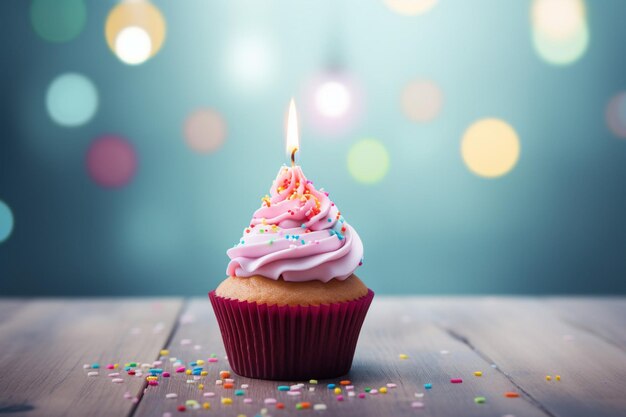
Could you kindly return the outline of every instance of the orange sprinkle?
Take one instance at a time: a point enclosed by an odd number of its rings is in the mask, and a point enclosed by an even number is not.
[[[505,397],[510,398],[518,398],[520,395],[518,393],[514,392],[505,392],[504,395]]]
[[[224,383],[223,386],[225,389],[230,389],[234,388],[234,384],[232,383]]]
[[[309,402],[303,402],[299,403],[301,408],[303,409],[307,409],[311,408],[311,403]]]
[[[219,373],[221,379],[230,378],[230,374],[231,375],[229,371],[220,371],[220,375]]]
[[[341,385],[350,385],[351,383],[351,381],[349,380],[343,380],[338,383]]]

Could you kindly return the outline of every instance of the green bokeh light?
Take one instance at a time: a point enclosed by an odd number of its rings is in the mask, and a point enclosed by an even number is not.
[[[348,169],[351,175],[358,181],[363,183],[372,184],[381,181],[387,173],[389,166],[389,155],[384,145],[379,141],[375,139],[363,139],[352,146],[348,154]]]
[[[66,42],[73,39],[80,34],[85,26],[86,20],[86,7],[83,0],[33,0],[30,10],[31,23],[35,32],[43,39],[50,42]]]
[[[67,73],[59,76],[53,81],[48,89],[46,100],[46,104],[48,112],[53,120],[57,123],[64,126],[78,126],[83,124],[90,120],[96,112],[98,105],[98,93],[95,86],[89,79],[82,75],[77,73]]]

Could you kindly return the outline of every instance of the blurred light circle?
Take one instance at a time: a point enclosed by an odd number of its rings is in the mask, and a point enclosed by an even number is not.
[[[14,219],[12,211],[6,203],[0,200],[0,243],[1,243],[8,239],[12,232],[14,225]]]
[[[303,115],[307,124],[320,133],[335,136],[345,133],[355,125],[361,115],[364,101],[362,89],[356,79],[343,71],[329,71],[320,73],[310,78],[304,85],[303,98]]]
[[[91,178],[102,187],[111,188],[124,186],[132,180],[137,168],[137,160],[135,151],[132,145],[125,139],[119,136],[109,135],[105,135],[94,140],[89,147],[86,157],[86,168]]]
[[[319,112],[324,115],[331,118],[340,117],[348,111],[351,100],[350,93],[347,87],[341,83],[336,81],[330,81],[322,84],[317,90],[315,96],[315,103]]]
[[[550,64],[559,65],[567,65],[573,63],[581,57],[587,49],[589,42],[589,32],[587,24],[585,22],[575,34],[567,38],[550,38],[541,31],[537,29],[533,30],[533,44],[540,57]]]
[[[186,120],[184,124],[184,133],[185,139],[189,147],[195,151],[201,153],[208,153],[213,152],[221,147],[226,137],[227,128],[225,122],[219,113],[211,109],[199,109],[192,113]]]
[[[83,0],[33,0],[30,9],[30,15],[31,23],[35,32],[43,39],[50,42],[65,42],[71,40],[80,34],[85,26],[86,20],[86,7]]]
[[[389,155],[384,145],[379,141],[375,139],[363,139],[352,146],[349,151],[347,161],[349,171],[353,178],[362,183],[371,184],[381,181],[387,173],[389,166]]]
[[[238,37],[233,41],[228,50],[227,63],[229,73],[235,78],[235,82],[245,87],[249,87],[258,88],[264,86],[271,78],[274,71],[275,59],[274,52],[271,47],[269,41],[259,36]]]
[[[119,59],[130,65],[137,65],[143,63],[150,57],[151,51],[151,40],[147,32],[141,28],[136,26],[132,26],[124,29],[117,35],[115,43],[115,50]]]
[[[502,176],[510,171],[517,163],[520,153],[520,145],[518,136],[514,129],[507,123],[499,119],[491,118],[480,120],[472,124],[465,132],[462,139],[461,148],[462,157],[465,163],[471,171],[480,176],[491,178]]]
[[[606,119],[609,129],[617,136],[621,138],[626,138],[626,92],[620,92],[611,99],[606,110]]]
[[[98,93],[94,84],[86,77],[77,73],[66,73],[55,78],[48,88],[46,99],[46,107],[51,118],[57,123],[64,126],[79,126],[89,121],[95,113],[98,107]]]
[[[439,87],[434,82],[426,80],[414,80],[405,86],[401,95],[401,106],[406,116],[413,121],[422,122],[426,122],[432,120],[439,115],[443,105],[443,94]]]
[[[385,4],[393,11],[397,13],[410,16],[422,14],[428,11],[432,8],[437,4],[438,0],[384,0]]]
[[[146,42],[142,34],[134,30],[122,37],[123,44],[118,44],[122,32],[131,28],[139,28],[147,34],[150,41],[150,47],[148,57],[154,56],[161,48],[165,39],[166,31],[166,24],[162,14],[159,9],[147,0],[137,0],[133,1],[126,1],[118,4],[110,11],[105,24],[105,35],[108,46],[123,62],[137,64],[146,61],[136,62],[128,62],[123,58],[134,57],[131,61],[136,61],[145,54]]]
[[[565,39],[573,36],[580,31],[586,20],[585,14],[585,6],[582,0],[534,0],[532,4],[531,17],[535,29],[540,31],[549,38],[554,39]]]

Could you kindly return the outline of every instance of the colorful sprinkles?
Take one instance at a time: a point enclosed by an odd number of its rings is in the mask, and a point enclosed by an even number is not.
[[[249,388],[255,382],[245,383],[237,376],[217,365],[219,361],[217,355],[186,361],[171,355],[177,354],[176,349],[161,349],[159,361],[147,362],[134,361],[123,363],[111,363],[104,365],[97,363],[80,365],[87,377],[96,378],[100,377],[100,369],[105,369],[104,378],[114,384],[123,384],[138,379],[144,383],[143,394],[154,391],[161,398],[165,398],[163,417],[170,417],[176,412],[187,412],[217,408],[217,415],[222,415],[219,410],[223,407],[223,412],[234,404],[244,404],[251,409],[249,413],[237,415],[241,417],[268,417],[273,409],[276,415],[290,416],[290,410],[311,410],[320,412],[338,407],[347,407],[350,402],[378,398],[376,401],[405,402],[405,407],[420,409],[428,406],[428,394],[417,392],[403,400],[401,393],[407,389],[402,387],[407,385],[385,380],[380,387],[363,386],[348,379],[322,382],[320,394],[315,394],[315,401],[312,396],[320,382],[316,379],[290,384],[275,384],[275,395],[264,398],[255,398],[250,395]],[[450,384],[462,384],[465,376],[483,377],[482,371],[471,371],[465,374],[449,378]],[[465,401],[472,401],[479,406],[487,403],[486,396],[468,396]],[[124,399],[137,403],[142,396],[126,391],[123,395]],[[441,379],[434,378],[434,382],[422,382],[425,391],[433,390],[434,383],[441,383]],[[507,391],[500,395],[509,399],[520,398],[520,393],[513,391]],[[171,385],[173,378],[180,382],[179,387],[190,386],[176,392],[175,385]],[[560,381],[561,375],[546,375],[544,379]],[[193,345],[190,341],[183,344],[187,354]],[[213,391],[205,391],[205,387],[214,386]],[[408,355],[400,354],[400,359],[408,359]],[[205,400],[210,398],[215,398],[213,404]],[[474,379],[466,381],[472,386]],[[262,407],[259,412],[256,407]]]

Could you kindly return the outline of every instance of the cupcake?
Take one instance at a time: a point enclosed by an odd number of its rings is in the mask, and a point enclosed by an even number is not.
[[[238,243],[227,251],[230,261],[227,268],[227,277],[209,296],[216,315],[230,364],[234,372],[247,377],[280,380],[299,380],[332,378],[346,374],[350,369],[359,333],[367,311],[374,295],[353,272],[362,263],[363,246],[358,234],[345,220],[341,213],[323,189],[317,190],[311,181],[307,180],[299,166],[285,167],[280,169],[268,195],[264,197],[260,208],[256,211]]]

